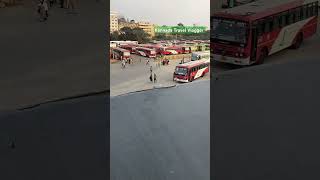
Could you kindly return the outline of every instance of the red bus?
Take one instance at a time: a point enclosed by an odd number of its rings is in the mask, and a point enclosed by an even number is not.
[[[123,49],[125,49],[129,51],[130,51],[131,54],[134,54],[135,52],[136,46],[138,45],[132,44],[126,44],[124,45],[125,44],[118,46]]]
[[[153,58],[157,57],[156,56],[156,51],[153,49],[142,47],[136,47],[136,54],[146,57]]]
[[[213,60],[228,63],[240,65],[244,65],[259,64],[263,63],[266,57],[279,51],[289,47],[295,48],[299,48],[303,41],[305,39],[315,34],[317,30],[318,1],[312,0],[257,0],[257,1],[219,12],[215,13],[211,17],[211,48]]]
[[[176,52],[178,53],[176,54],[181,54],[185,52],[183,48],[184,47],[178,46],[172,46],[167,49],[172,50]]]
[[[186,63],[177,65],[175,69],[175,71],[173,75],[173,80],[179,82],[191,82],[196,79],[200,77],[202,77],[207,73],[209,72],[210,66],[210,59],[206,59],[204,60],[193,61]]]
[[[119,59],[120,61],[122,56],[122,59],[126,59],[130,58],[130,51],[126,50],[127,49],[117,48],[113,48],[112,51],[112,55],[114,59]]]

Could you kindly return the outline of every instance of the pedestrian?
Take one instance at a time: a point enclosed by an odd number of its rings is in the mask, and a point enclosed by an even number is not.
[[[149,78],[152,83],[152,75],[151,73]]]
[[[49,0],[50,8],[53,7],[54,1],[55,0]]]
[[[150,60],[148,59],[146,63],[146,65],[149,65]]]
[[[45,22],[48,18],[48,4],[47,0],[43,0],[42,3],[43,9],[45,14],[44,15],[44,20]]]
[[[150,71],[152,74],[153,69],[151,65],[150,67]]]
[[[154,83],[158,82],[157,81],[157,77],[155,73],[154,74]]]
[[[39,1],[37,5],[37,12],[40,18],[41,21],[43,17],[43,12],[42,1]]]

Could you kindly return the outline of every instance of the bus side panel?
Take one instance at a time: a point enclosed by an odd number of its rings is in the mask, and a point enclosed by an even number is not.
[[[307,38],[315,34],[317,30],[317,27],[318,17],[315,17],[313,18],[307,23],[303,26],[303,34],[304,38]]]

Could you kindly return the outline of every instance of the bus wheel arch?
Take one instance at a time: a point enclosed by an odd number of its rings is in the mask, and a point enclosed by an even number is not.
[[[295,49],[301,48],[300,47],[303,42],[303,32],[299,32],[296,37],[293,44],[292,43],[292,48]]]
[[[262,47],[264,48],[261,48],[260,54],[256,62],[256,64],[263,64],[265,59],[268,55],[268,51],[269,52],[267,47]]]

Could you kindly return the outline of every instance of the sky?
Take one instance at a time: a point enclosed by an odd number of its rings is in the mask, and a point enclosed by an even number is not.
[[[176,25],[181,22],[185,25],[192,25],[194,24],[206,26],[209,28],[210,22],[210,0],[111,0],[110,5],[110,10],[115,11],[119,13],[127,18],[136,20],[137,21],[148,21],[158,25]]]

